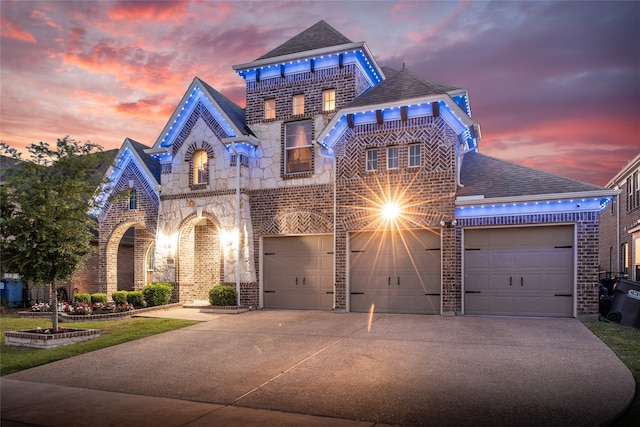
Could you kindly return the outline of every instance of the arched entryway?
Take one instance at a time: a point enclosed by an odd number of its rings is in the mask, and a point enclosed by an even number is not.
[[[215,219],[206,217],[194,218],[186,219],[180,230],[177,269],[177,285],[180,301],[191,302],[191,301],[208,300],[208,292],[212,287],[221,283],[222,271],[222,254],[220,240],[220,227]]]
[[[125,290],[129,291],[142,289],[147,283],[147,258],[150,247],[155,243],[155,237],[139,223],[123,223],[116,227],[110,236],[107,245],[105,261],[106,265],[106,290],[109,295],[118,290]]]

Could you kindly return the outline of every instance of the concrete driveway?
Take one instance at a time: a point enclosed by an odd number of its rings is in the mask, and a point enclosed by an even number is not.
[[[260,310],[237,315],[193,314],[209,321],[186,328],[89,353],[3,377],[3,407],[7,388],[30,383],[42,383],[63,386],[185,401],[183,407],[199,402],[235,409],[247,408],[330,417],[338,423],[339,419],[412,426],[477,426],[492,425],[597,426],[609,423],[629,404],[634,395],[635,383],[631,374],[613,352],[576,319],[417,316],[413,315],[374,315],[370,323],[367,314],[341,314],[313,311],[278,311]],[[173,422],[166,418],[167,425],[215,425],[215,410],[207,415],[190,415]],[[114,394],[101,394],[97,405],[105,405]],[[186,310],[180,309],[155,315],[169,316]],[[13,420],[4,408],[2,420]]]

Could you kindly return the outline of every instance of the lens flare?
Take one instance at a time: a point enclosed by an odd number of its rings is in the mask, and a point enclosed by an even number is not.
[[[397,217],[400,211],[400,209],[397,202],[387,202],[382,208],[382,214],[384,218],[388,221],[394,221]]]

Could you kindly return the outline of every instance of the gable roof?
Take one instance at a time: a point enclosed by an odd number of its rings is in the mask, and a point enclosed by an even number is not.
[[[344,107],[346,108],[380,104],[433,95],[440,95],[449,94],[456,91],[464,92],[465,89],[451,86],[416,76],[403,66],[401,70],[397,71],[384,68],[384,72],[387,77],[384,81],[360,95]]]
[[[460,182],[464,187],[457,189],[457,196],[484,196],[484,199],[511,198],[525,196],[534,196],[566,194],[577,194],[604,191],[608,193],[605,188],[519,165],[475,152],[471,152],[464,155],[460,173]]]
[[[254,134],[246,125],[244,108],[243,109],[209,85],[197,77],[195,77],[152,147],[145,152],[155,157],[169,154],[180,147],[199,118],[203,117],[216,136],[223,142],[228,138],[232,138],[249,142],[254,145],[258,143]]]
[[[270,51],[255,60],[258,60],[270,58],[312,50],[351,43],[353,42],[343,35],[323,20],[322,20]]]
[[[158,184],[161,182],[161,166],[159,161],[148,154],[144,151],[150,148],[130,138],[125,138],[130,144],[132,148],[137,154],[141,161],[147,168]]]
[[[246,124],[245,110],[202,80],[196,77],[201,82],[202,86],[210,95],[227,115],[234,125],[246,135],[255,135]]]

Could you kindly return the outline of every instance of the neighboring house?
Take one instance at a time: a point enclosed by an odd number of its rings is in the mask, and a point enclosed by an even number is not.
[[[364,42],[352,42],[322,20],[256,60],[232,67],[246,82],[246,109],[241,108],[196,76],[151,148],[127,138],[108,174],[115,192],[130,196],[108,204],[100,214],[100,287],[109,294],[116,290],[117,247],[124,232],[133,227],[135,254],[134,288],[139,289],[151,280],[175,283],[174,299],[184,302],[206,300],[208,290],[219,283],[240,288],[240,303],[259,308],[310,309],[363,312],[445,314],[478,314],[569,317],[598,314],[598,217],[616,191],[523,167],[477,153],[481,136],[479,124],[472,118],[467,90],[419,78],[404,67],[396,71],[380,67]]]
[[[600,243],[600,268],[601,276],[608,277],[620,277],[640,281],[640,153],[631,161],[610,180],[606,187],[620,191],[618,195],[609,208],[601,213]]]

